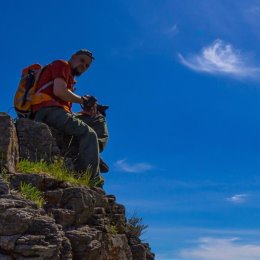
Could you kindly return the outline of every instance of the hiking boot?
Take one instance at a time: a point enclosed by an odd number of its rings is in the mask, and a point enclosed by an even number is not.
[[[100,172],[103,173],[107,173],[109,170],[109,166],[105,163],[101,157],[100,158],[99,166],[100,168]]]

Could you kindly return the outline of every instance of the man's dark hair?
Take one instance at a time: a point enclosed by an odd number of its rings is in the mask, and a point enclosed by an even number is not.
[[[92,60],[96,59],[94,58],[92,52],[88,51],[90,50],[84,49],[82,49],[73,54],[76,55],[81,55],[81,54],[89,56]]]

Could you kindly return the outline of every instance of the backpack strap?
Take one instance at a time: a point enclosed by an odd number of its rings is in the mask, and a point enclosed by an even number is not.
[[[29,91],[31,88],[35,80],[35,76],[32,70],[29,70],[27,77],[28,78],[25,86],[25,92],[22,99],[22,108],[25,104],[27,99],[27,94],[28,96]]]
[[[55,82],[53,81],[55,80],[52,80],[46,83],[38,89],[35,91],[35,94],[40,92],[48,87]],[[36,86],[42,74],[47,67],[49,65],[45,65],[45,66],[41,68],[41,69],[37,75],[35,81]]]
[[[38,93],[47,88],[55,82],[52,80],[48,82],[38,89],[35,93]]]

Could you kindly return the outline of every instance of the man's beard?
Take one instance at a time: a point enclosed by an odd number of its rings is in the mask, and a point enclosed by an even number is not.
[[[73,76],[79,76],[84,72],[79,71],[79,68],[77,67],[73,69],[72,68],[72,72]]]

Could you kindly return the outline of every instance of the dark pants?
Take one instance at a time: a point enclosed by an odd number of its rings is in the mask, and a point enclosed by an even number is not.
[[[67,112],[63,109],[59,107],[48,107],[40,109],[35,116],[35,120],[45,123],[50,126],[53,127],[67,135],[75,136],[79,141],[79,147],[78,160],[76,168],[79,171],[90,171],[93,179],[99,178],[99,147],[103,150],[107,142],[108,135],[107,130],[106,123],[104,117],[99,115],[94,117],[82,116],[78,114],[77,115]],[[98,136],[101,136],[99,141]]]
[[[88,115],[80,113],[75,113],[74,115],[79,119],[81,120],[93,129],[97,135],[98,139],[99,147],[99,151],[100,153],[103,151],[107,144],[108,140],[108,130],[105,118],[104,116],[100,114],[96,116],[92,117]]]

